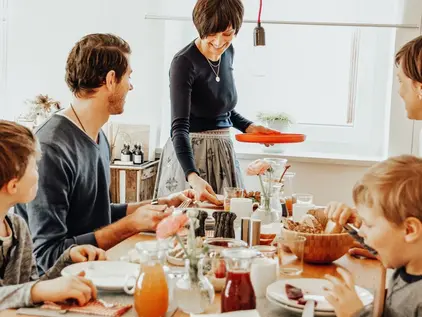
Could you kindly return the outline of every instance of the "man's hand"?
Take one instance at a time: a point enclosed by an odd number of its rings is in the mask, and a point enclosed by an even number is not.
[[[161,198],[159,199],[159,203],[165,205],[177,207],[183,202],[190,199],[193,200],[195,199],[195,191],[192,189],[188,189],[181,192],[176,193],[172,194],[165,198]]]
[[[80,306],[87,304],[92,299],[96,299],[97,295],[97,291],[96,288],[91,281],[85,278],[85,273],[81,272],[78,276],[72,276],[60,277],[55,279],[37,282],[31,289],[31,297],[34,304],[35,304],[47,301],[54,302],[61,302],[70,299],[76,300]]]
[[[173,208],[170,208],[166,205],[146,205],[140,207],[134,212],[129,216],[136,226],[139,231],[155,231],[158,224],[161,220],[169,216],[173,212]]]
[[[72,262],[76,263],[80,262],[93,261],[102,261],[107,259],[105,251],[91,245],[79,245],[81,246],[76,246],[71,248],[70,251],[70,255]]]
[[[342,279],[329,275],[324,276],[330,283],[329,287],[325,289],[325,298],[334,308],[337,317],[351,317],[353,316],[364,307],[362,302],[356,292],[355,288],[355,284],[352,275],[347,271],[341,268],[337,268],[337,272],[341,275]]]

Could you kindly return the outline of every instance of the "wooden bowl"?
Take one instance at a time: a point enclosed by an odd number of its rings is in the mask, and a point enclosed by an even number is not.
[[[313,234],[297,232],[284,228],[283,231],[284,238],[287,240],[296,236],[302,236],[306,238],[303,257],[305,262],[317,264],[328,264],[342,257],[352,247],[354,240],[348,233],[330,234]],[[296,256],[300,256],[297,249],[295,249],[293,245],[289,245],[290,249]]]

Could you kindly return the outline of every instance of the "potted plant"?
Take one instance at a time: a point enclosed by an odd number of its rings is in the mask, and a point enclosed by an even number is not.
[[[289,131],[290,126],[294,123],[293,117],[284,112],[259,112],[257,115],[257,119],[263,123],[269,128],[277,130],[281,132],[285,132]]]
[[[26,102],[27,108],[25,112],[21,113],[17,119],[18,122],[31,122],[34,128],[57,111],[61,109],[61,106],[59,101],[54,100],[47,95],[40,94],[36,96],[33,100],[27,100]]]

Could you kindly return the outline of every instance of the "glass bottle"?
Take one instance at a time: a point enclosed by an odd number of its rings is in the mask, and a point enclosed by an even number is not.
[[[134,164],[139,165],[141,165],[143,162],[144,164],[144,153],[142,149],[142,144],[140,143],[136,144],[135,143],[133,154],[133,160]]]
[[[192,263],[190,259],[185,259],[185,267],[186,271],[183,277],[176,282],[175,291],[175,299],[179,308],[183,310],[186,313],[201,314],[214,302],[215,292],[213,286],[204,274],[203,271],[204,259],[200,258]]]
[[[293,181],[295,176],[295,172],[286,172],[284,176],[283,177],[283,192],[282,197],[284,198],[289,217],[290,216],[292,215],[293,197],[294,192]]]
[[[132,160],[132,151],[130,149],[130,145],[128,143],[124,143],[123,147],[121,151],[121,161],[124,162],[131,162]]]
[[[134,293],[134,307],[138,316],[147,317],[161,317],[165,315],[168,309],[169,301],[169,290],[167,282],[167,277],[163,265],[168,247],[166,243],[158,241],[145,241],[136,244],[136,249],[139,253],[140,269],[138,277],[134,289],[130,291]]]
[[[222,313],[234,311],[247,310],[251,310],[256,308],[256,298],[250,275],[252,260],[257,254],[256,250],[241,248],[234,248],[232,249],[225,249],[222,253],[226,264],[227,274],[225,286],[221,294],[221,311]]]

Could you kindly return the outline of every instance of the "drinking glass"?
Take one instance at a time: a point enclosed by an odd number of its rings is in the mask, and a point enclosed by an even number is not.
[[[277,239],[277,249],[278,257],[279,261],[280,273],[286,275],[300,275],[303,271],[303,259],[304,249],[306,238],[302,236],[296,236],[287,238],[281,237]],[[292,254],[288,254],[283,250],[287,249],[291,249],[296,256]]]
[[[230,211],[230,203],[232,198],[243,198],[244,191],[242,188],[234,187],[225,187],[224,190],[224,210],[226,211]]]
[[[298,222],[300,221],[304,214],[305,215],[310,209],[314,208],[313,201],[313,195],[311,194],[294,194],[293,197],[294,201],[293,206],[293,221]]]

